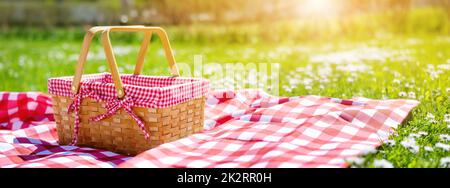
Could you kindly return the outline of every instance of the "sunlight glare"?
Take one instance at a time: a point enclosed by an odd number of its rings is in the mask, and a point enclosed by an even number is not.
[[[306,0],[306,2],[299,7],[300,11],[304,14],[320,17],[329,17],[334,15],[336,6],[335,8],[334,0]]]

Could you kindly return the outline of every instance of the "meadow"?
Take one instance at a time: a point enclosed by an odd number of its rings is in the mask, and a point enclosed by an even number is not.
[[[289,96],[317,95],[341,98],[350,98],[357,96],[378,99],[391,99],[402,98],[419,100],[420,104],[412,113],[410,121],[398,127],[395,134],[377,150],[367,152],[364,157],[349,159],[353,167],[450,167],[450,38],[448,24],[444,27],[436,27],[437,23],[418,21],[429,24],[422,27],[412,24],[401,32],[380,30],[374,30],[370,27],[361,28],[353,33],[327,29],[313,30],[299,30],[280,26],[278,30],[271,30],[264,32],[257,26],[236,26],[231,29],[221,26],[168,26],[167,28],[177,62],[193,65],[194,55],[202,55],[204,63],[279,63],[280,67],[279,95]],[[83,36],[83,27],[53,28],[49,30],[32,28],[10,28],[0,34],[0,91],[47,91],[47,78],[52,77],[73,75]],[[128,37],[122,34],[115,34],[112,39],[121,73],[131,73],[134,67],[141,36]],[[147,75],[168,75],[166,61],[158,41],[154,39],[148,52],[143,72]],[[84,73],[94,73],[108,71],[99,40],[95,40]],[[287,39],[279,39],[280,32],[291,37]],[[206,70],[205,77],[211,76],[215,70]],[[227,80],[213,80],[219,85]],[[270,93],[272,88],[263,88]],[[308,28],[308,22],[304,26],[298,28]]]

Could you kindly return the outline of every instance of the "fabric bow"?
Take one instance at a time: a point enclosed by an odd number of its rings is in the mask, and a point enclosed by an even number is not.
[[[125,111],[133,118],[140,128],[144,134],[145,138],[148,139],[149,135],[145,129],[144,123],[142,121],[132,110],[132,107],[134,107],[134,102],[132,98],[125,96],[124,100],[116,98],[106,101],[106,105],[107,113],[89,119],[96,122],[106,118],[116,113],[120,108],[124,108]],[[87,89],[81,89],[81,91],[73,96],[73,102],[69,105],[68,109],[69,113],[74,111],[75,115],[75,120],[73,136],[72,140],[70,145],[75,145],[78,140],[78,136],[80,120],[79,113],[82,99],[88,97],[95,99],[97,101],[101,101],[101,99],[96,93],[91,90]]]
[[[90,120],[96,122],[115,114],[120,108],[124,108],[125,111],[133,118],[140,128],[144,134],[145,138],[148,139],[149,135],[145,129],[144,123],[142,121],[137,115],[133,112],[132,107],[134,107],[134,102],[131,97],[125,96],[125,98],[121,99],[115,98],[107,101],[106,107],[107,111],[105,114],[102,114],[92,118]]]

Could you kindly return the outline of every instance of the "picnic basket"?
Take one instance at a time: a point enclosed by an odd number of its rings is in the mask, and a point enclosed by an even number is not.
[[[49,78],[48,83],[49,92],[52,96],[54,113],[60,145],[67,144],[94,147],[128,155],[134,155],[164,143],[178,139],[203,130],[205,97],[209,86],[208,81],[200,78],[179,77],[179,72],[175,62],[167,35],[163,29],[158,27],[132,26],[99,26],[90,28],[85,35],[74,76]],[[133,74],[119,74],[109,35],[113,31],[122,32],[143,32],[144,36]],[[143,65],[145,53],[153,33],[157,34],[161,40],[172,76],[146,76],[140,75]],[[83,67],[86,61],[90,44],[95,34],[101,32],[101,38],[107,61],[110,69],[110,73],[104,73],[83,75]]]

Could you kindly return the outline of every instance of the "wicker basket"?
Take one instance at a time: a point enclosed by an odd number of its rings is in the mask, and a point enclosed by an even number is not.
[[[137,26],[115,26],[113,27],[92,27],[86,35],[74,77],[66,77],[50,78],[48,83],[49,91],[53,98],[54,112],[59,140],[62,145],[68,144],[93,147],[128,155],[134,155],[164,143],[178,139],[203,130],[205,97],[208,89],[208,82],[202,79],[178,77],[179,73],[174,60],[166,34],[161,28]],[[141,46],[134,74],[119,75],[109,39],[109,31],[144,32],[145,36]],[[173,77],[143,76],[139,75],[141,71],[145,52],[152,33],[158,34],[163,44]],[[100,31],[102,32],[102,39],[105,52],[112,74],[107,73],[86,75],[82,76],[82,71],[93,36]]]

